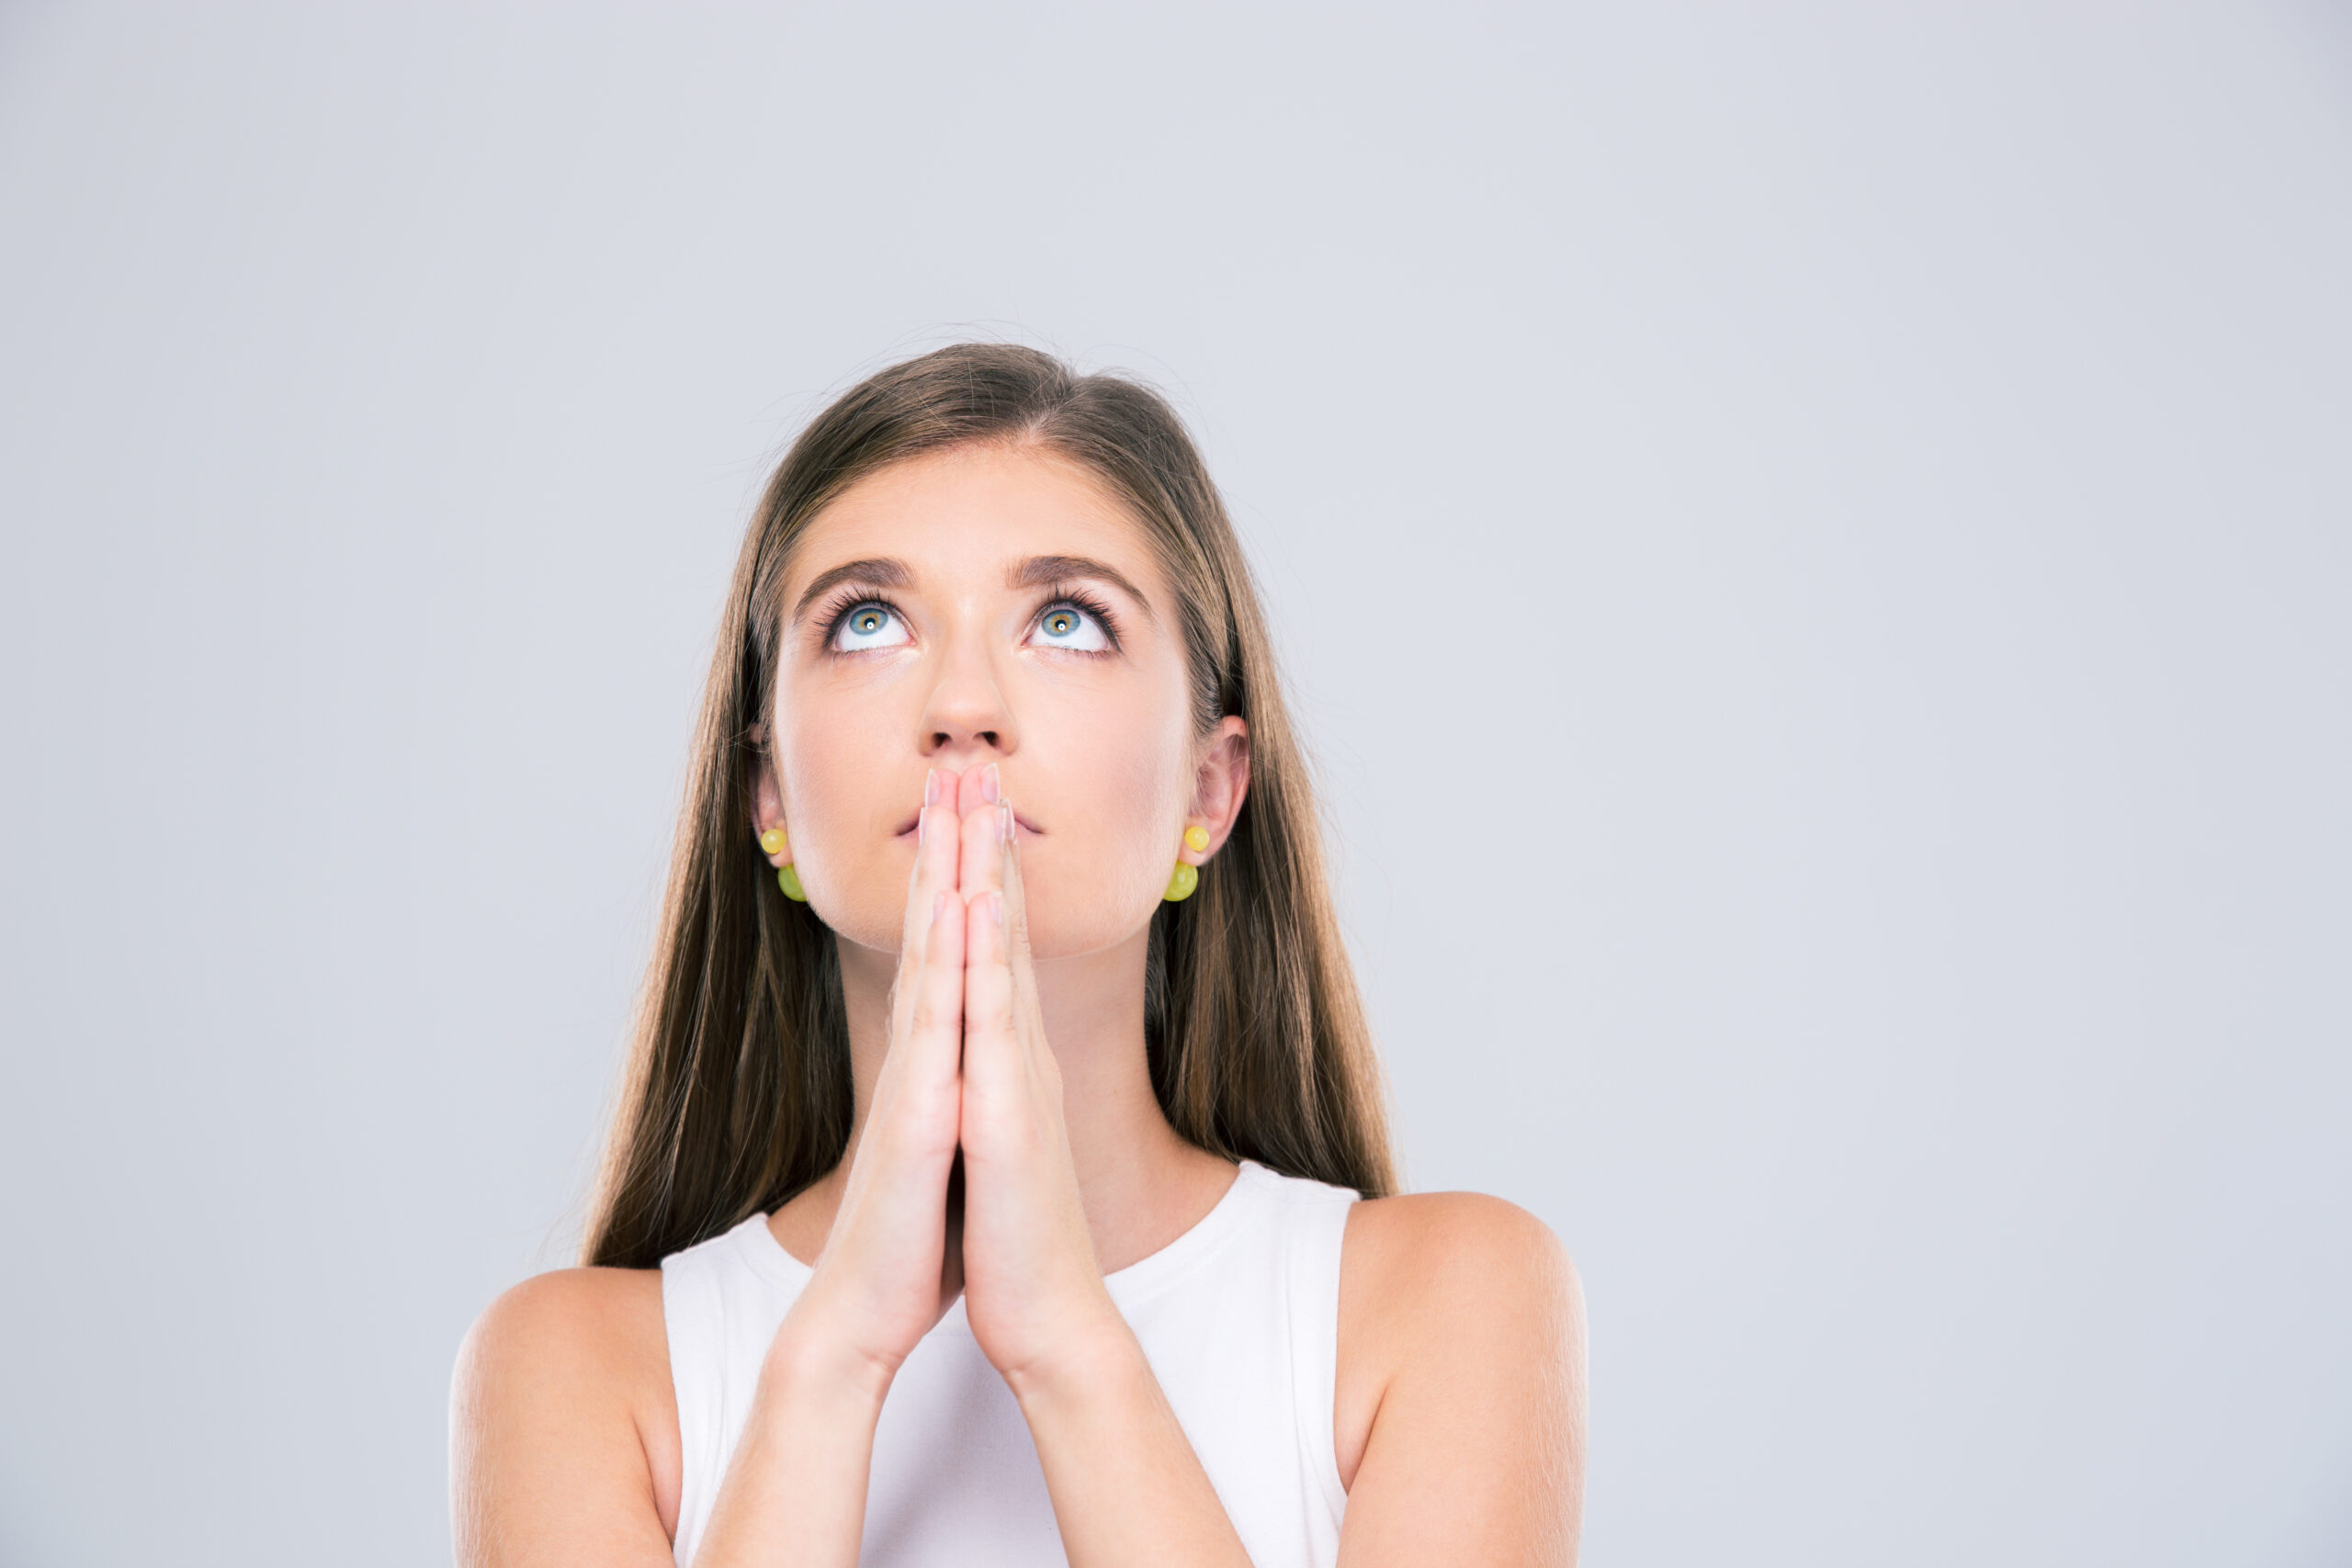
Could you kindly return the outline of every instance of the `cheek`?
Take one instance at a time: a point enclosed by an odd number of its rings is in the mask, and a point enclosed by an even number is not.
[[[859,945],[895,950],[902,929],[906,884],[912,856],[911,839],[897,840],[895,827],[920,805],[924,769],[918,759],[893,769],[906,747],[886,703],[829,702],[820,699],[787,704],[775,718],[779,771],[794,862],[811,908],[828,926]]]
[[[1139,931],[1157,908],[1175,860],[1184,813],[1190,802],[1189,756],[1183,735],[1126,716],[1105,719],[1069,737],[1031,786],[1054,811],[1049,836],[1023,846],[1033,951],[1040,957],[1068,956],[1115,944]]]

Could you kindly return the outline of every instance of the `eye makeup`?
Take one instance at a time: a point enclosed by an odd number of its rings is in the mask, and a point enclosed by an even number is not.
[[[845,626],[853,626],[857,617],[875,613],[906,626],[906,617],[889,598],[860,584],[847,584],[825,603],[810,622],[820,651],[837,654],[868,649],[842,649],[836,645]],[[864,636],[881,629],[887,621],[861,631]]]
[[[861,648],[842,648],[839,643],[845,629],[858,637],[878,635],[892,619],[907,628],[908,621],[902,610],[888,595],[862,583],[846,583],[823,604],[808,621],[820,651],[837,655],[904,646],[906,640]],[[1123,650],[1118,615],[1102,595],[1076,583],[1049,584],[1028,622],[1024,640],[1046,625],[1055,610],[1066,608],[1079,613],[1098,626],[1107,647],[1097,649],[1066,647],[1052,643],[1035,644],[1059,652],[1098,658]],[[865,617],[878,617],[870,626],[863,624]]]
[[[1073,609],[1095,623],[1108,646],[1102,649],[1068,648],[1047,643],[1058,651],[1092,656],[1102,656],[1120,651],[1122,645],[1116,615],[1102,597],[1083,588],[1065,583],[1050,584],[1039,608],[1030,622],[1032,631],[1049,628],[1055,611],[1066,608]]]

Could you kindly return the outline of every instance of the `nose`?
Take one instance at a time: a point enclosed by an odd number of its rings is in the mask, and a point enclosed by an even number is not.
[[[933,764],[959,770],[1012,755],[1018,746],[1012,716],[992,663],[984,649],[963,638],[946,650],[920,721],[919,750]]]

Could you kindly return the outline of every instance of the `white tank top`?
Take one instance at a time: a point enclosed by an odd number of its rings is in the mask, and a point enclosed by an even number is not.
[[[1333,1427],[1340,1255],[1347,1213],[1358,1194],[1243,1161],[1230,1189],[1204,1219],[1159,1252],[1104,1277],[1109,1292],[1133,1331],[1256,1568],[1328,1568],[1335,1562],[1345,1496],[1337,1471]],[[877,1422],[860,1562],[866,1568],[988,1567],[1067,1563],[1039,1461],[1017,1402],[976,1343],[960,1297],[901,1366]],[[701,1540],[775,1330],[810,1276],[756,1214],[725,1234],[666,1258],[662,1266],[666,1332],[684,1447],[675,1562],[687,1568]]]

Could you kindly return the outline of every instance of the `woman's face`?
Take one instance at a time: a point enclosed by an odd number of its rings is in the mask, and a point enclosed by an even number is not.
[[[1214,851],[1239,806],[1248,767],[1238,718],[1204,738],[1193,732],[1182,631],[1172,595],[1141,525],[1086,470],[1042,450],[987,445],[914,458],[864,479],[826,507],[799,536],[787,579],[773,734],[775,772],[759,791],[763,825],[781,819],[810,907],[846,941],[888,953],[898,949],[926,772],[995,762],[1018,825],[1033,950],[1040,960],[1096,952],[1136,936],[1156,909],[1191,821],[1208,827]]]

